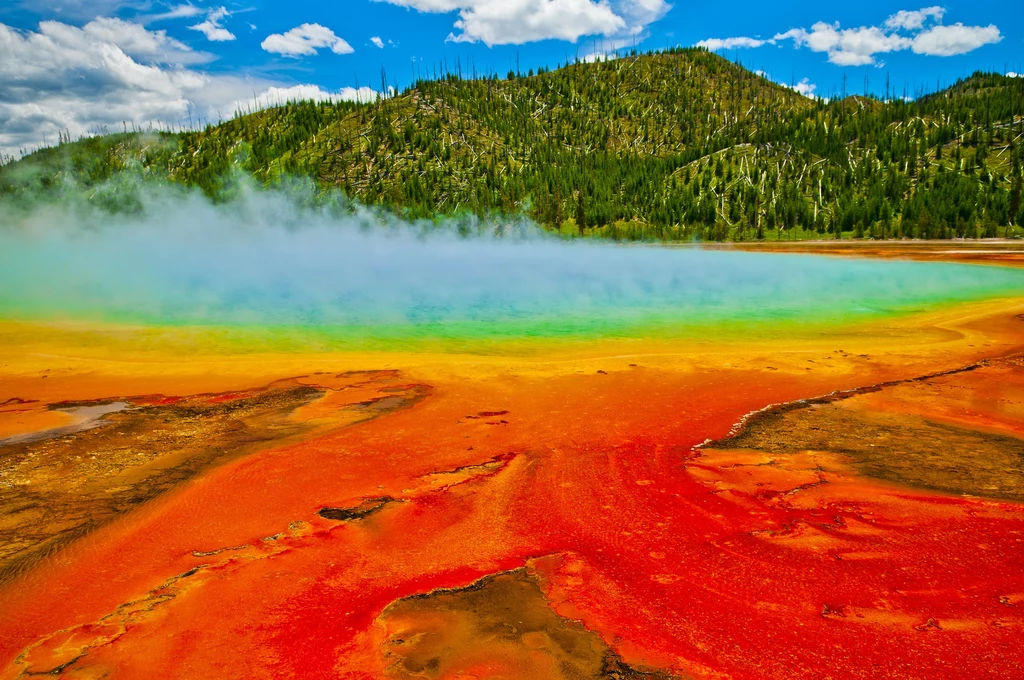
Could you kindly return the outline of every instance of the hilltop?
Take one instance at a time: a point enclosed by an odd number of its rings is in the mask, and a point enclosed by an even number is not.
[[[293,177],[310,177],[321,190],[335,189],[363,203],[382,206],[414,219],[469,212],[480,215],[525,213],[545,227],[565,233],[618,238],[736,240],[824,237],[929,238],[1004,236],[1020,233],[1022,144],[1024,136],[1024,80],[980,73],[939,92],[912,102],[853,97],[830,101],[812,100],[711,53],[697,49],[681,49],[506,77],[462,78],[457,75],[417,83],[403,93],[372,103],[295,103],[251,113],[197,132],[148,134],[129,132],[72,142],[38,152],[0,169],[0,193],[15,199],[87,188],[94,200],[118,201],[118,179],[130,176],[195,185],[213,197],[229,196],[238,170],[269,186]]]

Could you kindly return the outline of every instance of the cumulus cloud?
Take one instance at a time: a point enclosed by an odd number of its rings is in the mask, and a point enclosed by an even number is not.
[[[224,7],[220,7],[209,12],[204,22],[188,27],[192,30],[198,31],[204,34],[208,40],[217,42],[230,41],[235,40],[235,35],[223,27],[220,22],[231,14]]]
[[[775,35],[771,42],[775,43],[791,39],[796,47],[805,47],[815,52],[827,53],[829,62],[842,66],[878,65],[876,56],[910,49],[917,54],[933,56],[950,56],[967,53],[985,45],[998,42],[1003,38],[995,25],[984,26],[965,26],[961,22],[948,26],[937,23],[945,16],[945,8],[935,6],[912,11],[902,10],[888,17],[882,26],[865,26],[843,29],[839,23],[818,22],[809,29],[797,28]]]
[[[935,56],[953,56],[968,53],[985,45],[997,43],[1003,39],[999,29],[994,25],[984,26],[966,26],[959,22],[952,25],[938,25],[918,34],[913,40],[912,49],[914,53]]]
[[[880,65],[876,56],[910,49],[916,54],[932,56],[950,56],[963,54],[1003,39],[997,26],[966,26],[959,22],[949,26],[940,24],[946,12],[945,7],[933,6],[915,10],[901,10],[888,17],[881,26],[864,26],[843,29],[839,23],[816,22],[808,29],[800,27],[781,32],[766,40],[749,37],[710,38],[694,44],[713,51],[725,49],[757,48],[767,44],[775,45],[791,40],[796,47],[827,54],[829,62],[842,66]]]
[[[6,57],[0,61],[0,146],[6,154],[56,138],[57,130],[67,130],[75,136],[108,125],[121,126],[122,121],[145,123],[177,120],[188,113],[189,94],[200,94],[209,83],[199,72],[185,68],[185,64],[197,61],[194,54],[185,46],[170,39],[161,31],[155,32],[115,19],[93,21],[81,28],[54,21],[40,22],[37,31],[20,31],[0,23],[0,50]]]
[[[319,24],[305,23],[282,34],[270,34],[261,44],[262,49],[266,51],[292,57],[315,55],[319,49],[328,48],[336,54],[348,54],[354,51],[350,44],[338,36],[330,29]]]
[[[941,21],[945,13],[945,8],[937,6],[925,8],[918,10],[901,10],[887,18],[884,25],[888,30],[897,30],[901,29],[910,30],[918,30],[922,28],[925,22],[930,19]]]
[[[642,35],[649,24],[661,18],[671,7],[665,0],[377,0],[423,12],[441,13],[458,12],[459,17],[453,25],[457,32],[450,33],[447,40],[455,42],[482,42],[487,45],[518,44],[550,39],[555,39],[575,42],[583,36],[602,35],[611,38]]]
[[[806,97],[815,98],[815,92],[818,87],[814,84],[809,82],[809,79],[805,77],[799,82],[789,86],[793,90]]]
[[[913,44],[910,38],[894,33],[888,33],[877,27],[861,27],[849,29],[841,29],[839,23],[830,24],[819,22],[812,26],[810,32],[802,28],[793,29],[775,36],[774,41],[792,39],[796,48],[805,46],[813,51],[827,53],[831,63],[843,66],[866,65],[875,63],[876,54],[905,50]]]
[[[1006,77],[1015,78],[1024,78],[1024,74],[1021,74],[1011,71],[1005,74]]]
[[[643,34],[648,25],[660,19],[671,9],[671,5],[665,0],[627,0],[619,2],[616,12],[626,21],[628,34],[638,36]]]
[[[792,83],[788,84],[775,79],[767,72],[763,70],[754,70],[755,74],[782,86],[792,90],[806,97],[813,99],[819,98],[815,93],[817,89],[816,84],[811,83],[808,78],[804,78],[800,81],[796,83]]]
[[[378,36],[374,36],[369,39],[377,48],[383,49],[385,45],[382,39]]]
[[[581,60],[584,63],[596,63],[613,61],[619,58],[618,53],[613,51],[597,51],[585,55]]]
[[[552,38],[574,42],[584,35],[601,34],[613,34],[626,28],[624,19],[613,12],[608,3],[595,3],[588,0],[518,0],[511,2],[487,2],[460,13],[460,20],[455,23],[455,27],[463,32],[449,35],[453,42],[483,42],[488,45],[509,44],[519,44]]]
[[[251,102],[254,91],[258,108],[297,98],[332,99],[371,99],[374,95],[364,90],[325,92],[314,86],[287,87],[271,80],[210,73],[195,67],[212,58],[168,37],[163,31],[153,31],[120,19],[100,18],[78,27],[55,21],[41,22],[35,31],[15,29],[0,22],[0,118],[0,153],[17,155],[20,149],[32,149],[46,142],[56,142],[58,130],[75,137],[107,129],[118,130],[125,124],[143,127],[187,126],[190,116],[194,125],[232,116],[241,101]]]
[[[292,101],[313,101],[317,102],[330,101],[334,102],[347,101],[367,103],[375,101],[382,96],[380,92],[365,86],[359,88],[345,87],[337,91],[332,92],[315,85],[304,84],[287,87],[272,86],[256,96],[237,100],[229,106],[232,113],[246,112],[279,106]]]
[[[178,64],[199,63],[213,59],[210,55],[196,52],[181,42],[169,37],[164,30],[150,31],[138,24],[112,17],[99,17],[79,28],[53,21],[40,23],[40,33],[59,43],[80,44],[84,41],[91,41],[100,44],[106,43],[117,46],[126,54],[136,58],[151,60],[161,63],[174,63]]]
[[[702,47],[712,51],[716,51],[726,49],[749,48],[757,48],[763,46],[767,41],[755,38],[745,37],[722,38],[711,38],[699,41],[694,45],[697,47]]]

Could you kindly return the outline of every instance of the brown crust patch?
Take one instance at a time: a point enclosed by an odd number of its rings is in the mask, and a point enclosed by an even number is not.
[[[404,680],[467,677],[511,677],[558,680],[664,680],[675,676],[656,670],[631,667],[595,633],[576,621],[562,617],[552,609],[537,577],[528,566],[487,576],[463,588],[441,589],[400,599],[388,606],[377,620],[387,633],[381,651],[385,676]]]
[[[186,396],[146,395],[50,405],[55,409],[92,409],[115,402],[128,405],[124,410],[104,412],[87,427],[56,428],[0,442],[0,583],[4,583],[72,541],[209,468],[257,451],[288,444],[332,429],[361,422],[416,404],[430,393],[429,386],[404,384],[390,371],[370,371],[334,376],[288,379],[250,390]]]
[[[861,474],[899,484],[950,493],[975,495],[1024,502],[1024,409],[1011,397],[1024,393],[1024,360],[1016,356],[987,360],[957,369],[901,381],[894,381],[770,407],[745,417],[729,437],[702,445],[705,449],[759,451],[776,455],[794,455],[807,451],[826,451],[844,455]]]

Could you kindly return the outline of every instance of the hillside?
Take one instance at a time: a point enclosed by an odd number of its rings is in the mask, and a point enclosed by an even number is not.
[[[268,185],[292,176],[311,176],[322,189],[335,188],[364,203],[384,206],[413,218],[468,212],[481,214],[524,212],[544,226],[567,233],[622,238],[736,240],[839,236],[909,237],[1000,236],[1020,233],[1022,137],[1024,133],[1024,80],[981,73],[917,102],[885,102],[856,96],[833,102],[813,101],[703,50],[684,49],[509,77],[465,79],[456,75],[417,84],[400,95],[372,104],[298,103],[245,115],[202,131],[176,135],[125,133],[70,143],[38,152],[0,169],[0,192],[15,200],[85,187],[93,198],[123,205],[117,178],[138,175],[195,185],[217,198],[231,194],[233,171],[242,170]]]

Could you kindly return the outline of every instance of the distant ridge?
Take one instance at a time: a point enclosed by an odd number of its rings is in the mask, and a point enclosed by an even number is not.
[[[1021,170],[1024,140],[1024,79],[979,73],[918,101],[883,101],[859,96],[830,101],[812,100],[703,49],[679,49],[502,78],[463,79],[456,75],[418,83],[401,94],[372,103],[295,103],[247,114],[197,132],[145,134],[129,132],[63,143],[0,168],[0,191],[8,200],[27,201],[110,184],[126,173],[197,186],[215,198],[229,195],[238,170],[269,186],[294,176],[312,178],[321,189],[336,189],[363,203],[383,206],[413,219],[469,212],[479,215],[524,213],[547,228],[565,233],[625,239],[733,240],[855,237],[894,238],[1011,237],[1022,233]],[[116,188],[90,192],[94,200],[121,205]]]

